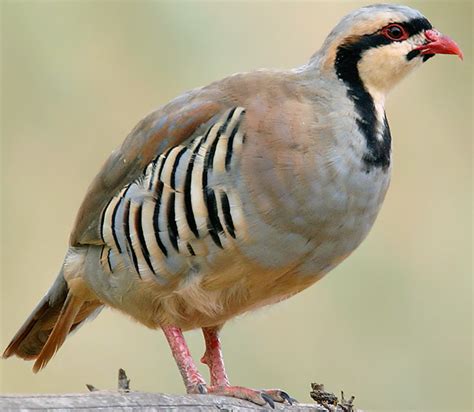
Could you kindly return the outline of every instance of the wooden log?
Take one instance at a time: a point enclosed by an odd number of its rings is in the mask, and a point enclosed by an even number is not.
[[[174,395],[157,393],[106,391],[96,391],[88,393],[60,394],[24,394],[0,395],[0,411],[43,411],[47,410],[57,412],[74,410],[87,411],[179,411],[226,411],[230,412],[271,410],[270,406],[259,406],[243,400],[228,397],[209,395]],[[309,412],[327,412],[329,408],[316,404],[296,404],[292,405],[275,403],[275,410],[281,410]],[[343,412],[343,408],[337,407],[332,410]]]

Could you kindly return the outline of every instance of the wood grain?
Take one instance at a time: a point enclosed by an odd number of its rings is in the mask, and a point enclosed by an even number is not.
[[[131,392],[98,391],[89,393],[59,394],[14,394],[0,395],[0,411],[32,411],[45,410],[57,412],[74,410],[111,411],[154,411],[158,410],[175,411],[242,411],[271,410],[270,406],[263,407],[241,400],[227,397],[208,395],[175,395],[155,393]],[[296,404],[292,406],[285,404],[275,404],[275,410],[280,410],[321,412],[329,410],[318,404]],[[339,407],[337,411],[343,411]]]

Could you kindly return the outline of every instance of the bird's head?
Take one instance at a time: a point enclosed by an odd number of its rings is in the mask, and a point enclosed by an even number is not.
[[[462,52],[455,42],[432,27],[431,23],[418,11],[405,6],[380,4],[361,8],[344,17],[328,36],[320,52],[315,56],[324,70],[335,72],[338,78],[343,81],[349,86],[360,82],[371,95],[377,94],[384,95],[396,84],[411,71],[436,54],[452,54],[457,55],[462,59]]]

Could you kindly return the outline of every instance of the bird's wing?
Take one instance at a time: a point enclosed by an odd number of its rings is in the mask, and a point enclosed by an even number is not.
[[[91,184],[80,208],[70,238],[70,245],[75,246],[87,244],[103,244],[100,234],[100,222],[101,212],[110,200],[126,185],[136,179],[156,156],[165,151],[170,147],[177,145],[189,138],[204,124],[223,110],[223,103],[210,92],[198,89],[178,98],[144,118],[132,131],[120,147],[113,151]]]
[[[244,141],[243,122],[246,111],[241,107],[232,107],[213,117],[181,144],[172,145],[162,153],[157,154],[136,179],[123,185],[122,190],[111,198],[101,213],[99,234],[103,244],[101,261],[112,272],[122,262],[140,277],[160,278],[167,273],[174,275],[192,270],[193,265],[202,265],[209,256],[225,249],[237,236],[236,231],[241,229],[239,214],[239,198],[236,185],[240,152]],[[243,234],[239,231],[239,240]]]

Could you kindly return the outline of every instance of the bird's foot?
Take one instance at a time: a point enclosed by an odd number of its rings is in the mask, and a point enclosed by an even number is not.
[[[292,398],[285,392],[278,389],[258,390],[237,386],[210,386],[206,388],[206,393],[210,394],[233,397],[240,399],[249,401],[261,406],[268,405],[273,408],[275,407],[275,402],[285,403],[291,404],[298,402]]]

